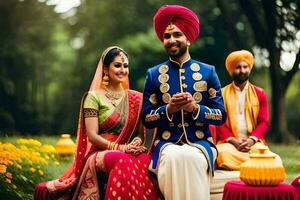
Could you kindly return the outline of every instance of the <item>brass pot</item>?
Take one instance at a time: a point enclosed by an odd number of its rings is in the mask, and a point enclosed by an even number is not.
[[[242,164],[240,170],[240,179],[248,185],[277,185],[285,180],[285,170],[282,164],[275,161],[275,154],[271,153],[267,147],[261,143],[257,143],[251,148],[250,159]]]
[[[68,156],[74,154],[75,150],[75,143],[72,141],[71,136],[70,134],[62,134],[60,138],[56,144],[56,150],[59,155],[64,156]]]

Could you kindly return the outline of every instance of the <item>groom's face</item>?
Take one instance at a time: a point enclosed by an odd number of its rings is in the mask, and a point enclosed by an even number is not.
[[[187,38],[184,34],[176,25],[170,24],[166,29],[164,33],[164,35],[163,44],[168,54],[171,58],[176,60],[186,53],[187,50],[189,45],[189,42]]]

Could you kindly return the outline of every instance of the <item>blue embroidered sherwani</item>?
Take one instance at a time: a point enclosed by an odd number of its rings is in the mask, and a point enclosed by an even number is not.
[[[150,167],[151,171],[156,171],[159,160],[161,150],[167,145],[172,143],[177,144],[187,143],[200,149],[204,154],[207,160],[212,174],[214,164],[213,155],[211,147],[216,148],[209,129],[209,124],[220,125],[224,123],[226,119],[226,115],[221,92],[220,82],[213,66],[190,59],[189,59],[181,65],[175,61],[169,60],[154,67],[148,69],[144,87],[143,105],[142,112],[142,119],[145,126],[151,129],[156,127],[156,133]],[[189,92],[193,97],[199,106],[198,114],[194,115],[183,110],[177,112],[170,116],[166,113],[166,107],[168,103],[173,95],[182,92]]]

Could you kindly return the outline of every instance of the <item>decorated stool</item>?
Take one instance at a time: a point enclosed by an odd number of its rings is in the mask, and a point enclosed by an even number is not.
[[[291,185],[284,183],[280,183],[279,185],[273,186],[250,186],[241,181],[230,181],[225,184],[223,196],[223,200],[263,200],[294,200],[298,199],[298,195],[296,189]]]

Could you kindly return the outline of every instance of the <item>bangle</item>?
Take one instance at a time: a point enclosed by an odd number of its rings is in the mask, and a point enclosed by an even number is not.
[[[107,149],[110,150],[110,147],[112,142],[110,141],[108,141]]]
[[[121,151],[124,152],[126,152],[127,145],[125,143],[122,147]]]

